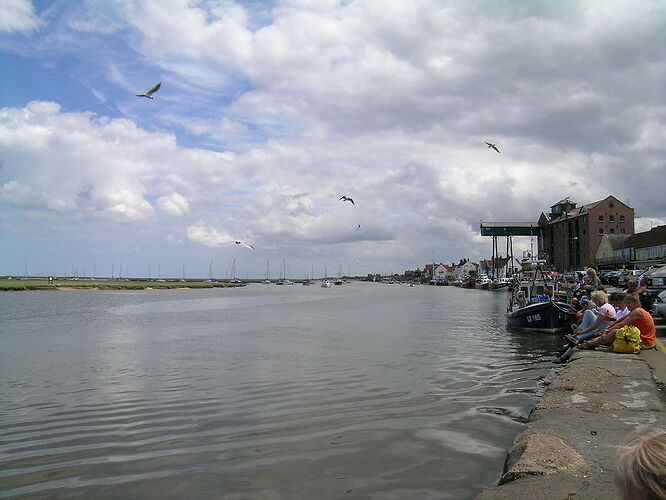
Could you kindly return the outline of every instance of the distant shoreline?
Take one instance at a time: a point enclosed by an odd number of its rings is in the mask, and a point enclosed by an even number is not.
[[[28,280],[0,279],[0,291],[54,290],[64,291],[79,290],[148,290],[161,289],[165,290],[180,289],[198,289],[240,287],[245,286],[245,283],[230,283],[226,281],[209,281],[197,280],[175,281],[131,280],[124,281],[83,279],[75,280],[64,280],[58,279],[50,281],[46,279]]]

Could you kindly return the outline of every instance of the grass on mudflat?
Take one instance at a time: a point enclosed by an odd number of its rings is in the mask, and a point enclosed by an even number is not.
[[[56,279],[50,282],[46,279],[30,279],[26,280],[6,279],[0,279],[0,291],[46,290],[73,289],[127,290],[160,289],[199,288],[216,288],[245,286],[242,284],[223,282],[189,281],[172,281],[134,280],[120,281],[104,280],[82,279],[74,280]]]

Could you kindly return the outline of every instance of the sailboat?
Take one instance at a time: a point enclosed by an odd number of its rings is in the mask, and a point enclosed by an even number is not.
[[[234,257],[232,265],[232,269],[231,273],[232,279],[228,282],[233,283],[243,283],[240,279],[236,278],[236,270],[235,259]]]
[[[321,287],[325,288],[329,288],[331,287],[331,283],[327,280],[327,267],[325,264],[325,275],[322,282]]]
[[[267,260],[266,264],[265,279],[261,282],[264,284],[269,284],[271,283],[270,278],[269,261]]]
[[[283,259],[283,277],[277,281],[276,280],[276,285],[293,285],[294,283],[286,278],[286,263],[284,257]]]
[[[341,266],[339,263],[338,277],[334,282],[335,285],[342,285],[344,282],[341,277]]]

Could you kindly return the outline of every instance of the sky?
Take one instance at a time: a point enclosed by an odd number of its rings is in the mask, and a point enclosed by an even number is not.
[[[636,209],[636,232],[666,223],[666,3],[662,0],[615,1],[321,0],[274,1],[95,0],[2,0],[0,12],[0,275],[112,275],[166,277],[230,277],[234,261],[236,277],[278,277],[284,270],[289,278],[342,274],[399,273],[434,261],[447,263],[491,257],[491,239],[479,235],[479,221],[534,221],[560,199],[569,197],[582,206],[612,195]],[[153,100],[135,96],[162,82]],[[529,239],[514,240],[514,251],[530,247]],[[239,239],[255,247],[220,245]],[[500,154],[485,145],[495,143]]]

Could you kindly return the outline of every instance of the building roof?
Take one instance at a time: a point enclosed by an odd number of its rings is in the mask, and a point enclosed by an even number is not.
[[[575,204],[577,203],[573,201],[568,197],[565,198],[559,201],[550,207],[552,208],[559,205],[570,204],[576,205]]]
[[[559,222],[563,220],[569,219],[581,216],[586,214],[590,210],[610,198],[628,207],[629,206],[623,203],[623,202],[612,195],[610,195],[605,198],[582,206],[581,207],[577,207],[565,212],[558,216],[547,221],[549,224]],[[567,197],[565,199],[552,206],[556,206],[562,204],[568,200],[572,203]]]
[[[628,237],[624,244],[624,248],[642,248],[656,246],[666,244],[666,225],[664,225],[655,227],[648,231],[634,234]]]
[[[601,200],[585,205],[585,207],[589,210],[593,209],[596,206],[609,198],[611,198],[616,202],[621,204],[629,208],[631,208],[631,207],[614,196],[612,195],[608,195],[607,197]]]
[[[622,248],[626,248],[626,240],[631,236],[624,234],[605,234],[603,238],[606,238],[610,245],[613,250],[621,249]]]
[[[573,218],[586,214],[590,205],[585,205],[583,206],[574,208],[568,211],[564,212],[560,215],[549,220],[548,222],[551,223],[559,222],[560,221]]]

